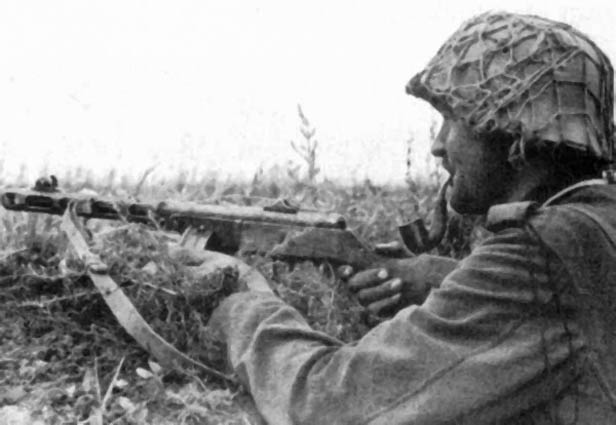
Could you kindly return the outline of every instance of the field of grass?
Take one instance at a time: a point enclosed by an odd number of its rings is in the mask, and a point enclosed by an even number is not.
[[[259,424],[248,398],[239,386],[196,374],[162,369],[116,322],[86,274],[84,265],[76,258],[60,228],[58,217],[0,211],[0,407],[0,424],[9,417],[27,423],[143,424],[148,423]],[[86,190],[102,195],[145,200],[173,199],[222,204],[258,205],[283,196],[305,207],[341,213],[359,236],[372,243],[397,239],[397,224],[416,215],[425,216],[432,206],[441,179],[438,170],[419,182],[410,180],[402,187],[378,187],[367,181],[345,186],[319,178],[317,147],[307,121],[302,116],[305,141],[294,147],[304,163],[300,167],[257,172],[251,182],[240,182],[184,175],[164,180],[149,172],[135,182],[113,173],[97,181],[80,169],[59,176],[61,189],[68,192]],[[169,253],[168,236],[141,225],[91,220],[87,225],[92,234],[92,250],[101,255],[115,280],[155,330],[178,349],[207,364],[219,368],[224,367],[218,348],[208,336],[207,319],[219,300],[230,293],[236,280],[236,271],[228,269],[203,277],[194,274]],[[306,262],[292,266],[265,258],[249,258],[275,286],[279,295],[299,310],[315,328],[348,342],[361,337],[374,323],[325,266]],[[469,251],[473,238],[473,222],[455,217],[451,220],[446,238],[437,249],[442,255],[460,257]]]

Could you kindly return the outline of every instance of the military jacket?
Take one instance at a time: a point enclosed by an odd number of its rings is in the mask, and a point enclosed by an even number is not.
[[[259,411],[269,423],[278,425],[295,424],[543,424],[616,425],[616,203],[616,186],[585,182],[565,190],[542,206],[529,203],[499,205],[489,211],[487,224],[494,233],[457,266],[428,297],[423,304],[405,308],[354,343],[346,344],[310,328],[300,313],[271,294],[252,292],[234,294],[223,303],[216,313],[223,330],[232,369],[252,395]]]

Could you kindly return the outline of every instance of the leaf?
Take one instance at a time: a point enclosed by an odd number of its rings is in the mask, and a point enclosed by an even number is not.
[[[126,380],[122,379],[119,379],[115,381],[115,385],[113,385],[117,388],[122,389],[128,386],[128,382]]]
[[[88,424],[91,425],[102,425],[104,424],[102,411],[98,408],[95,408],[93,412],[90,416],[88,420]]]
[[[128,398],[123,396],[121,396],[116,399],[116,403],[126,411],[130,413],[134,412],[137,408],[135,404]]]
[[[76,385],[74,384],[70,384],[65,390],[66,393],[69,398],[71,398],[75,395],[76,389]]]
[[[152,261],[151,261],[141,268],[141,270],[150,275],[153,276],[157,274],[159,270],[157,264]]]
[[[148,414],[148,410],[147,407],[143,406],[134,414],[133,413],[133,418],[135,422],[140,424],[142,423],[146,423],[147,418]]]
[[[154,374],[148,370],[138,367],[136,370],[137,375],[143,379],[150,379],[154,377]]]
[[[21,406],[7,405],[0,408],[0,418],[3,424],[25,425],[34,424],[39,424],[38,420],[34,423],[30,409]]]
[[[18,385],[7,390],[0,394],[0,403],[5,404],[16,404],[20,400],[25,397],[28,393],[27,393],[22,385]]]
[[[159,375],[162,371],[162,367],[157,363],[151,360],[148,360],[148,364],[150,368],[150,369],[154,374]]]
[[[84,391],[88,393],[93,391],[96,387],[95,380],[94,372],[92,368],[88,368],[85,372],[82,382],[82,386]]]
[[[66,257],[58,263],[58,268],[60,272],[61,275],[64,276],[69,275],[71,272],[70,268],[67,265]]]
[[[108,387],[104,397],[101,403],[101,410],[106,410],[107,403],[109,402],[113,389],[114,388],[123,364],[125,359],[125,357],[123,357],[120,361],[116,369],[113,377],[111,382]]]

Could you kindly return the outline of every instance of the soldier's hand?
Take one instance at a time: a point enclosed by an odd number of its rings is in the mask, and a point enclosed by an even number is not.
[[[267,292],[272,292],[272,290],[267,282],[266,278],[254,268],[235,257],[212,251],[204,250],[197,250],[174,245],[170,246],[170,253],[171,257],[189,267],[197,275],[207,275],[212,273],[219,269],[230,266],[238,268],[239,278],[246,283],[246,289]]]
[[[422,304],[432,288],[438,287],[444,276],[453,270],[457,264],[456,260],[428,255],[421,255],[416,257],[388,261],[379,267],[362,271],[353,275],[349,268],[341,271],[342,278],[347,276],[349,287],[356,294],[360,303],[375,314],[382,315],[394,314],[397,310],[413,304]]]

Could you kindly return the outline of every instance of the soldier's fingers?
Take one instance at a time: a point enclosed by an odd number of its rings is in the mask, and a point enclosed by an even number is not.
[[[402,282],[400,278],[396,278],[387,281],[377,286],[363,289],[358,292],[357,296],[360,303],[364,305],[372,303],[379,300],[387,298],[399,293],[402,286]]]
[[[358,291],[365,288],[374,286],[378,285],[390,277],[387,269],[381,268],[377,268],[363,271],[358,273],[352,277],[349,281],[349,288],[353,291]]]
[[[392,296],[375,302],[370,304],[367,308],[373,313],[377,315],[381,311],[387,308],[393,307],[399,303],[401,295],[400,293]]]
[[[353,267],[349,265],[345,265],[338,267],[337,272],[340,278],[344,280],[347,280],[353,275],[354,271]]]

